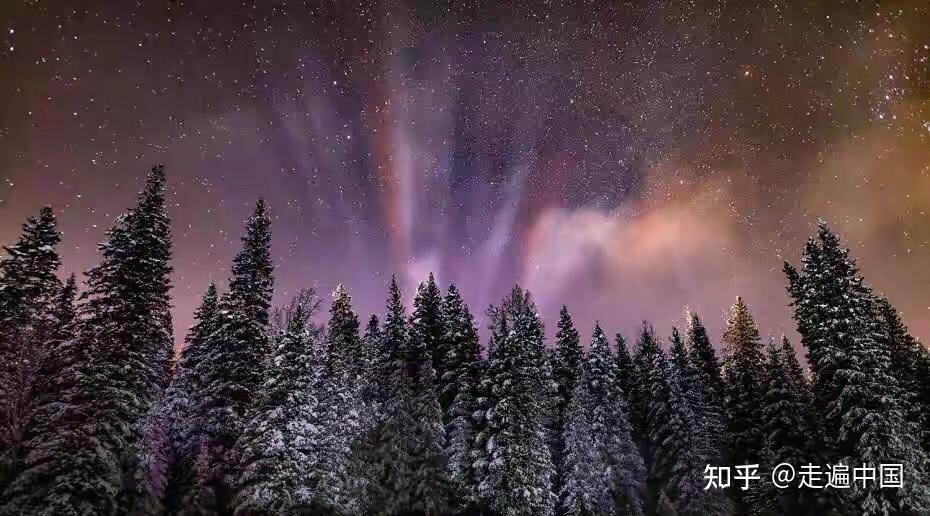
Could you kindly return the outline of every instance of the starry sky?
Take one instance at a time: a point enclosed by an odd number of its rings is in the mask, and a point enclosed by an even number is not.
[[[927,1],[744,2],[735,0],[562,2],[537,0],[452,2],[263,0],[215,2],[184,0],[84,1],[6,0],[0,10],[0,242],[12,242],[24,217],[51,203],[61,218],[64,271],[82,271],[97,259],[95,245],[118,214],[132,204],[146,171],[155,163],[166,164],[174,235],[174,297],[176,334],[183,336],[201,292],[210,280],[224,282],[246,217],[258,195],[272,204],[278,303],[301,287],[314,286],[325,293],[344,281],[362,315],[382,311],[387,281],[396,273],[410,299],[416,284],[432,270],[443,285],[454,280],[478,314],[518,282],[533,292],[552,335],[559,304],[567,303],[584,335],[595,319],[630,336],[645,317],[665,336],[689,307],[701,314],[718,340],[727,307],[741,294],[751,306],[764,335],[793,334],[781,260],[797,261],[801,245],[822,217],[845,237],[871,285],[891,298],[917,337],[930,338],[930,11]]]

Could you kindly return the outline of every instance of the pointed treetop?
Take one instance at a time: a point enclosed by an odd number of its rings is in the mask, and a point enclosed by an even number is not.
[[[661,348],[655,335],[655,331],[652,326],[647,321],[643,321],[640,335],[637,347],[637,352],[641,354],[648,353],[661,352]]]
[[[145,190],[143,191],[143,195],[146,196],[163,193],[166,185],[166,175],[164,169],[164,165],[160,164],[152,167],[151,171],[147,174]]]
[[[787,336],[783,335],[781,340],[780,353],[783,364],[791,373],[794,378],[801,380],[806,380],[803,368],[802,368],[792,345]]]
[[[76,276],[74,273],[70,273],[64,283],[62,287],[62,292],[67,292],[69,296],[74,297],[77,289],[77,285]]]
[[[671,351],[677,355],[686,356],[686,350],[684,342],[677,327],[673,326],[671,335],[670,339],[671,347]]]
[[[398,300],[400,297],[400,289],[396,279],[396,275],[392,275],[391,280],[389,286],[389,300],[390,300],[396,297]]]
[[[456,312],[463,308],[465,304],[457,288],[454,283],[449,283],[443,303],[444,310],[449,311]]]
[[[375,335],[379,332],[379,328],[380,322],[377,314],[371,314],[366,325],[365,334],[366,338]]]
[[[574,326],[572,318],[566,306],[563,304],[560,310],[559,319],[557,325],[558,330],[556,336],[559,346],[567,345],[574,346],[578,345],[579,340],[579,336],[578,332]]]
[[[759,332],[748,307],[742,297],[737,296],[736,302],[732,307],[728,319],[728,327],[724,334],[723,339],[728,346],[727,353],[732,354],[747,346],[754,347],[758,347],[760,338]]]
[[[592,338],[588,352],[592,352],[606,350],[608,354],[610,350],[609,342],[604,332],[599,324],[599,321],[595,321],[594,328],[592,334]]]
[[[286,332],[291,336],[295,336],[301,334],[305,329],[309,307],[304,303],[298,303],[294,306],[293,311],[288,319]]]
[[[618,331],[615,335],[615,346],[618,360],[621,360],[621,357],[630,358],[630,354],[625,337]]]
[[[347,301],[351,302],[351,298],[346,287],[342,283],[338,283],[331,294],[331,296],[333,303]]]
[[[211,305],[215,306],[218,300],[218,293],[215,282],[210,281],[207,287],[202,296],[202,305]]]

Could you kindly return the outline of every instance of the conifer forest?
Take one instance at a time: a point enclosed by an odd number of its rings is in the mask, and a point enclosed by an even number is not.
[[[580,328],[564,305],[549,339],[530,293],[518,286],[486,312],[488,339],[480,340],[475,313],[455,286],[424,277],[409,308],[396,280],[386,285],[384,312],[364,317],[353,308],[351,293],[340,284],[327,298],[307,287],[282,306],[273,306],[274,277],[270,207],[260,198],[247,222],[225,286],[208,285],[179,355],[174,353],[169,293],[172,268],[172,241],[164,167],[153,167],[134,206],[117,218],[99,247],[99,261],[79,279],[61,270],[57,249],[62,239],[53,209],[46,208],[24,221],[19,239],[7,245],[0,266],[0,336],[2,340],[2,464],[0,512],[5,515],[292,515],[689,515],[930,514],[930,353],[913,337],[890,302],[870,288],[840,237],[821,221],[796,260],[784,264],[785,283],[801,342],[762,339],[749,307],[740,297],[731,305],[724,335],[715,343],[697,313],[687,313],[687,327],[656,327],[645,321],[638,335],[608,335],[599,323]],[[825,465],[900,464],[903,482],[896,489],[865,481],[842,489],[823,486],[843,480],[831,473],[776,487],[769,478],[781,463]],[[758,480],[749,485],[709,486],[708,467],[756,465]]]
[[[0,516],[930,516],[930,0],[0,0]]]

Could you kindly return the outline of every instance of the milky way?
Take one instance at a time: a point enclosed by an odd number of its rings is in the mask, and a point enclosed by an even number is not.
[[[793,332],[780,262],[794,260],[817,218],[825,218],[846,238],[872,286],[889,296],[918,336],[930,338],[930,8],[925,2],[789,2],[785,5],[762,2],[537,2],[346,2],[56,2],[8,0],[0,12],[0,242],[14,239],[23,218],[50,203],[62,217],[64,269],[82,271],[97,258],[95,246],[118,213],[130,206],[150,165],[164,162],[169,175],[175,248],[175,325],[182,336],[201,291],[211,279],[224,282],[249,206],[261,195],[273,206],[278,300],[309,284],[327,293],[339,281],[347,284],[361,313],[382,312],[386,281],[397,273],[408,293],[432,270],[443,284],[454,280],[479,314],[517,281],[532,290],[550,327],[560,304],[566,302],[583,328],[600,319],[605,327],[630,334],[644,317],[666,335],[690,306],[719,334],[726,308],[738,294],[747,298],[765,333]]]

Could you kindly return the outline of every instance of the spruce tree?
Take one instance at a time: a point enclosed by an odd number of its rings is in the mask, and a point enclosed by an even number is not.
[[[366,369],[369,373],[380,363],[380,359],[382,348],[380,323],[377,314],[372,314],[367,322],[364,333],[362,337],[362,343],[364,354],[366,358]]]
[[[723,339],[725,347],[725,355],[723,368],[724,400],[727,417],[726,424],[728,443],[725,455],[726,462],[729,466],[760,464],[761,454],[765,444],[762,416],[758,408],[762,406],[764,369],[764,354],[758,330],[746,304],[740,296],[731,309]],[[747,501],[742,490],[731,489],[738,513],[748,511]]]
[[[461,297],[455,285],[450,284],[442,304],[441,325],[443,329],[442,344],[443,353],[442,376],[437,377],[437,390],[443,412],[443,421],[447,427],[457,415],[452,409],[454,402],[463,386],[473,381],[474,366],[480,358],[480,346],[473,316]]]
[[[435,389],[435,373],[430,355],[423,340],[411,334],[411,326],[405,319],[401,295],[396,280],[392,278],[389,293],[382,338],[389,357],[386,368],[387,394],[374,429],[370,457],[368,500],[372,511],[380,514],[443,513],[450,502],[451,485],[448,479],[441,411]],[[417,295],[417,306],[424,306],[428,287],[421,285]]]
[[[626,340],[620,333],[616,333],[615,338],[615,365],[615,375],[620,388],[623,392],[627,403],[630,404],[632,395],[635,390],[636,376],[636,367],[627,345]]]
[[[360,387],[362,400],[370,410],[371,424],[377,412],[381,397],[380,393],[384,390],[380,373],[386,361],[383,355],[381,332],[379,317],[373,313],[369,318],[361,339],[361,350],[365,373],[362,377]]]
[[[765,446],[761,471],[770,472],[773,467],[782,463],[800,465],[818,462],[811,454],[810,397],[807,383],[789,340],[784,336],[779,344],[769,343],[765,366],[763,402],[761,408],[764,424]],[[802,491],[794,483],[786,488],[763,493],[767,502],[771,501],[779,512],[788,516],[808,514],[816,511],[813,498],[817,495],[812,490]],[[753,500],[754,505],[761,505],[761,500]]]
[[[291,314],[284,333],[276,337],[276,348],[246,425],[236,444],[238,483],[234,505],[236,514],[286,514],[309,505],[314,493],[310,492],[306,483],[309,465],[315,463],[314,445],[320,438],[321,429],[312,423],[312,413],[316,405],[311,385],[313,373],[311,337],[306,327],[309,306],[297,305]]]
[[[476,383],[468,385],[460,397],[462,407],[456,409],[464,412],[463,416],[457,419],[451,439],[456,451],[450,458],[453,470],[453,479],[457,482],[456,486],[461,488],[468,514],[493,514],[490,504],[494,502],[483,491],[494,449],[491,439],[496,433],[491,431],[489,419],[491,408],[497,401],[492,392],[493,381],[490,372],[490,363],[496,356],[510,330],[506,309],[507,302],[499,306],[491,305],[486,311],[489,336],[487,347],[487,357],[479,362],[476,374],[478,379]]]
[[[30,416],[33,398],[32,389],[33,377],[47,345],[46,341],[53,330],[53,300],[61,285],[56,275],[60,262],[56,249],[60,239],[56,219],[50,207],[44,207],[36,217],[29,217],[22,226],[22,232],[15,245],[3,247],[6,255],[0,263],[0,492],[13,479],[22,456],[21,443],[25,426]]]
[[[905,481],[901,489],[881,489],[876,482],[845,493],[847,506],[867,515],[930,512],[930,487],[927,480],[927,457],[920,445],[918,427],[907,419],[912,412],[909,397],[898,382],[898,372],[892,368],[889,347],[882,342],[881,319],[874,294],[865,283],[847,249],[842,248],[839,238],[821,221],[815,238],[809,239],[804,247],[800,272],[786,262],[785,271],[789,281],[788,291],[793,299],[794,315],[811,370],[813,406],[818,416],[821,440],[819,444],[830,463],[862,464],[891,463],[903,464]]]
[[[203,435],[201,442],[203,447],[198,452],[198,489],[216,505],[216,511],[225,514],[231,510],[234,492],[235,462],[231,452],[244,427],[248,413],[263,382],[264,363],[269,356],[268,332],[270,303],[273,291],[273,265],[270,252],[271,239],[269,214],[264,201],[260,199],[247,222],[241,249],[233,261],[229,289],[220,299],[216,329],[208,339],[208,351],[201,365],[204,391],[197,403],[196,417],[193,424]]]
[[[702,375],[694,365],[677,328],[673,328],[666,380],[667,384],[665,420],[659,423],[665,427],[663,432],[667,437],[659,450],[665,462],[671,466],[671,473],[665,491],[673,501],[678,515],[727,515],[732,511],[725,492],[715,489],[705,490],[704,469],[707,465],[716,465],[720,463],[718,441],[713,433],[717,430],[717,424],[709,420],[717,415],[708,413],[707,394],[701,387]]]
[[[714,445],[720,452],[726,437],[724,395],[721,366],[715,350],[710,341],[707,331],[697,314],[689,311],[687,315],[687,339],[689,359],[696,371],[697,377],[694,383],[694,388],[700,390],[704,405],[703,410],[704,420],[708,427],[706,431],[707,438],[714,441]]]
[[[455,284],[450,284],[443,302],[442,323],[445,332],[443,338],[446,351],[443,368],[445,372],[439,383],[440,403],[448,403],[450,409],[443,415],[446,437],[446,454],[449,459],[449,474],[459,498],[468,505],[474,500],[471,496],[474,485],[473,471],[471,467],[471,454],[477,429],[475,415],[478,410],[482,364],[480,343],[472,314],[461,298]]]
[[[570,314],[567,307],[563,305],[560,311],[556,336],[556,345],[551,355],[552,372],[557,385],[558,393],[555,403],[555,412],[551,432],[550,447],[552,454],[552,459],[556,469],[556,475],[554,481],[554,492],[561,492],[563,474],[562,457],[563,450],[567,408],[574,391],[583,353],[580,343],[579,333],[575,328]]]
[[[215,285],[211,282],[203,294],[201,302],[194,315],[194,321],[185,338],[185,345],[176,364],[159,413],[165,421],[167,446],[166,483],[163,511],[168,514],[174,514],[182,511],[187,514],[195,513],[194,508],[202,503],[197,494],[197,465],[198,445],[203,436],[201,429],[196,426],[198,406],[205,387],[206,369],[206,359],[209,353],[209,340],[217,327],[219,314],[218,295]]]
[[[357,490],[349,478],[351,453],[362,432],[371,428],[373,415],[363,400],[360,380],[361,354],[361,344],[358,318],[351,304],[351,296],[341,283],[333,292],[325,338],[317,350],[312,386],[316,403],[312,410],[311,426],[319,432],[312,445],[313,455],[307,476],[314,504],[317,510],[328,510],[340,513],[349,512],[355,502],[352,492]]]
[[[673,465],[668,463],[666,454],[663,454],[662,446],[666,438],[668,416],[667,411],[668,387],[667,376],[669,368],[666,356],[661,347],[652,327],[644,321],[633,360],[636,370],[630,406],[631,421],[646,471],[646,492],[644,503],[647,514],[655,511],[666,486],[673,473],[672,469]]]
[[[908,398],[910,405],[908,420],[921,430],[920,439],[925,452],[930,451],[930,352],[911,335],[897,311],[885,297],[880,297],[877,301],[877,306],[880,329],[880,342],[888,349],[890,364],[899,382],[901,390]]]
[[[459,376],[460,383],[452,409],[453,418],[447,427],[448,441],[446,451],[449,461],[450,477],[461,505],[476,511],[480,502],[477,494],[480,466],[475,466],[486,450],[479,445],[478,437],[484,429],[486,399],[482,383],[487,362],[477,355],[474,360]]]
[[[48,488],[68,473],[66,469],[72,454],[78,454],[84,451],[81,444],[70,438],[77,433],[78,420],[78,372],[84,368],[89,357],[86,349],[76,344],[76,309],[74,304],[77,290],[75,278],[72,274],[54,298],[51,311],[53,330],[40,361],[33,382],[33,408],[25,428],[22,448],[24,452],[18,475],[3,495],[0,515],[38,514],[45,510]]]
[[[609,515],[614,514],[642,514],[641,490],[645,481],[645,470],[637,447],[633,440],[627,414],[627,402],[617,380],[616,367],[607,337],[596,323],[587,355],[579,365],[577,380],[566,414],[565,438],[565,485],[561,492],[562,508],[565,514]]]
[[[498,310],[492,311],[494,324],[484,387],[487,397],[483,427],[476,440],[486,451],[476,458],[478,481],[476,494],[479,504],[498,514],[509,516],[526,515],[550,515],[554,512],[556,497],[552,490],[554,469],[547,443],[547,427],[551,413],[550,393],[554,390],[545,355],[542,324],[530,296],[519,287],[515,287]]]
[[[415,298],[411,323],[411,337],[421,343],[430,355],[433,369],[435,373],[437,393],[441,393],[442,377],[445,371],[445,363],[448,352],[448,344],[444,338],[445,334],[441,291],[435,281],[434,277],[431,272],[427,281],[420,284]],[[451,406],[451,399],[440,397],[440,404],[442,412],[446,414]]]
[[[87,272],[87,289],[82,296],[79,346],[86,348],[93,358],[85,364],[79,378],[80,431],[72,437],[95,453],[78,452],[71,456],[77,463],[67,465],[67,478],[57,478],[48,495],[48,507],[58,511],[82,514],[137,511],[136,504],[144,495],[146,473],[141,469],[139,460],[143,453],[147,421],[167,381],[173,342],[169,300],[171,241],[165,198],[165,171],[159,166],[152,169],[135,207],[119,218],[99,247],[102,261]]]

